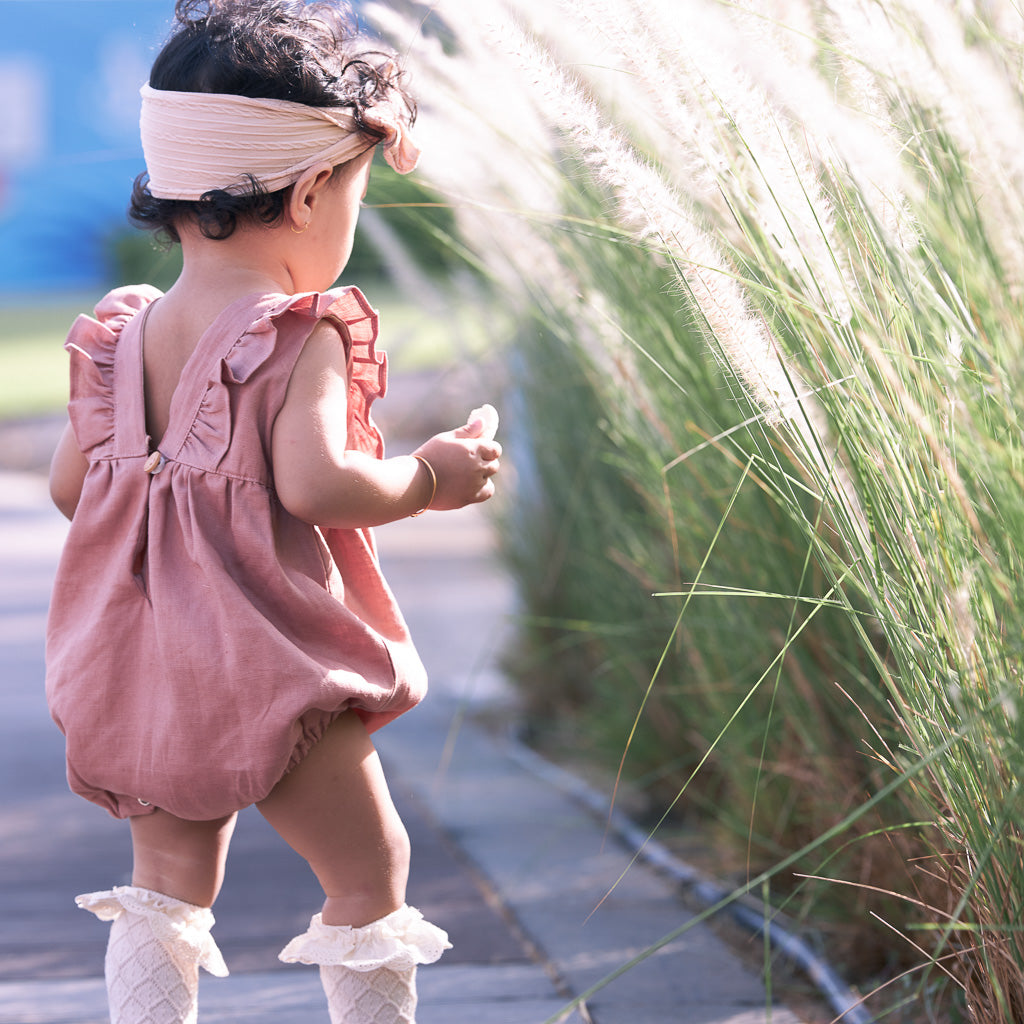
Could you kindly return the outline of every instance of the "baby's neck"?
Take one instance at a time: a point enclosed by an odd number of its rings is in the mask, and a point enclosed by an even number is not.
[[[207,295],[214,297],[224,306],[239,298],[260,292],[291,294],[295,289],[287,264],[276,257],[274,247],[263,244],[265,238],[253,239],[251,229],[236,232],[227,239],[215,240],[206,238],[193,231],[181,231],[183,269],[176,283],[168,293],[185,294],[195,300]]]

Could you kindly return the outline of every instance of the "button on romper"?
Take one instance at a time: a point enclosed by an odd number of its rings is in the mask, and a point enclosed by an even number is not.
[[[52,715],[66,737],[69,784],[74,791],[123,818],[161,808],[192,821],[218,818],[264,798],[287,771],[294,767],[339,714],[352,707],[373,731],[416,704],[426,692],[426,676],[393,596],[380,571],[371,530],[318,529],[289,515],[275,496],[270,459],[272,429],[303,343],[322,318],[336,325],[350,365],[348,447],[383,458],[383,443],[368,410],[386,386],[386,358],[375,350],[378,318],[357,288],[294,296],[256,295],[231,304],[206,331],[186,365],[171,404],[169,425],[155,460],[146,435],[141,344],[146,310],[161,294],[145,285],[112,291],[96,308],[96,319],[79,317],[65,344],[71,355],[70,420],[89,468],[57,573],[47,632],[47,694]]]

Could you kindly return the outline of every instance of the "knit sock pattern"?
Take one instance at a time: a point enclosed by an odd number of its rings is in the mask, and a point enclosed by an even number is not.
[[[198,1016],[198,966],[188,950],[175,941],[165,942],[155,936],[149,920],[142,915],[126,912],[112,922],[105,961],[105,971],[112,1024],[196,1024]]]
[[[320,971],[321,979],[328,1001],[331,1024],[414,1024],[417,1001],[415,982],[416,967],[398,971],[383,967],[367,971],[359,971],[343,966],[321,966]]]

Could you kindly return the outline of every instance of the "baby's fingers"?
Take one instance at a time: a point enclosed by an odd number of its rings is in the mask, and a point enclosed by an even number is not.
[[[479,438],[485,440],[493,440],[498,427],[498,415],[493,406],[486,404],[475,409],[469,414],[466,424],[454,430],[455,437],[466,438]]]
[[[481,422],[481,429],[477,436],[483,439],[493,440],[497,432],[499,420],[497,411],[488,403],[472,411],[470,418],[471,423],[477,420]]]
[[[493,479],[487,479],[474,496],[471,503],[479,503],[488,500],[494,496],[496,489],[495,484]]]

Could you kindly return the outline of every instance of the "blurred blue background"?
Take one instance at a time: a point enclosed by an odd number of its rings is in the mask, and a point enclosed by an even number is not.
[[[133,179],[144,168],[138,136],[139,89],[171,24],[173,0],[0,0],[0,294],[19,295],[51,289],[92,289],[107,280],[112,236],[129,230],[125,213]]]

